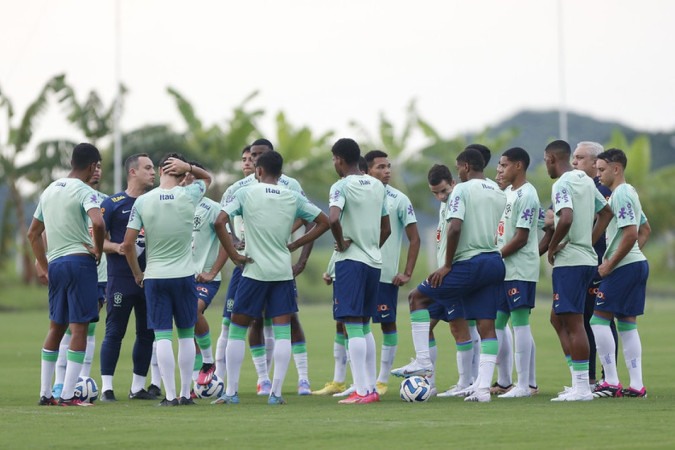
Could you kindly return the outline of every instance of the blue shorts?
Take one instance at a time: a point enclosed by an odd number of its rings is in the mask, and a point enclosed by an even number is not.
[[[233,270],[231,278],[228,287],[226,295],[223,313],[223,318],[231,318],[232,310],[238,286],[242,276],[242,270],[239,266],[235,266]]]
[[[376,301],[378,294],[379,282],[381,270],[361,262],[350,260],[345,260],[335,263],[335,273],[333,307],[333,316],[336,321],[343,321],[348,317],[356,317],[369,318],[374,316],[376,311]]]
[[[594,309],[599,286],[602,280],[598,273],[597,268],[593,277],[587,288],[586,297],[585,301],[587,310],[590,310],[591,314],[593,309]]]
[[[271,318],[294,313],[298,311],[297,304],[294,293],[294,285],[293,280],[279,281],[268,281],[270,282],[256,280],[246,277],[241,277],[235,298],[232,313],[244,315],[255,318]]]
[[[552,273],[553,295],[553,309],[556,314],[563,314],[567,313],[578,314],[584,314],[584,309],[587,289],[597,270],[597,266],[565,266],[561,267],[554,267]]]
[[[460,261],[453,264],[452,269],[444,278],[441,285],[433,289],[426,280],[416,287],[422,294],[445,306],[449,312],[454,308],[457,313],[456,305],[460,305],[463,309],[463,317],[467,319],[496,319],[497,302],[501,295],[505,273],[505,268],[500,255],[496,252],[478,254],[468,260]]]
[[[644,311],[646,292],[646,285],[649,273],[649,267],[647,261],[638,261],[620,267],[612,271],[607,277],[603,279],[599,287],[596,300],[595,310],[609,312],[613,314],[618,318],[643,315]]]
[[[438,302],[435,301],[431,303],[428,309],[431,319],[440,320],[446,322],[450,322],[456,319],[464,318],[464,311],[461,302],[457,302],[448,307]]]
[[[50,320],[61,325],[72,323],[86,323],[98,321],[98,280],[96,264],[94,258],[86,255],[66,255],[48,263],[49,314]]]
[[[396,323],[397,304],[399,287],[389,283],[385,283],[379,282],[376,306],[376,312],[372,319],[374,323]]]
[[[180,278],[158,279],[148,279],[144,281],[144,286],[147,308],[148,328],[154,330],[169,330],[173,328],[173,320],[175,319],[176,327],[182,329],[194,327],[197,317],[197,301],[195,297],[194,276]]]
[[[504,281],[504,287],[502,291],[502,295],[499,301],[497,310],[509,314],[511,311],[522,308],[526,308],[533,309],[535,305],[536,287],[536,283],[532,282],[517,280]]]
[[[205,311],[211,303],[218,291],[221,283],[220,281],[212,281],[207,283],[199,283],[195,282],[195,289],[196,295],[198,300],[202,300],[206,306]]]

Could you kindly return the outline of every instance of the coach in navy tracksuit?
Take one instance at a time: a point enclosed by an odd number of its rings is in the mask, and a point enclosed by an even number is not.
[[[156,398],[158,388],[152,386],[151,393],[145,390],[146,377],[152,357],[154,333],[147,328],[147,311],[144,291],[136,283],[121,246],[123,241],[132,207],[138,197],[154,187],[155,170],[151,159],[145,154],[135,154],[125,160],[125,168],[127,175],[127,189],[108,198],[101,205],[103,216],[109,235],[104,247],[108,260],[107,311],[105,334],[100,351],[102,383],[102,392],[101,401],[116,401],[113,389],[113,377],[119,357],[122,340],[126,332],[132,309],[134,310],[136,323],[136,339],[132,353],[133,365],[133,379],[129,395],[130,399],[152,400]],[[145,267],[144,237],[141,233],[137,242],[138,261],[143,271]]]

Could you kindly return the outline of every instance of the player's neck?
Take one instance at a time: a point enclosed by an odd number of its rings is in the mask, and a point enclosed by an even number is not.
[[[85,172],[78,170],[70,170],[72,171],[68,174],[67,178],[72,178],[81,180],[84,183],[88,185],[88,181],[90,180],[91,176],[89,172]]]
[[[616,177],[614,181],[610,187],[609,185],[609,189],[613,192],[622,184],[625,184],[625,177],[621,176],[623,177]]]
[[[484,173],[482,172],[473,171],[469,171],[467,175],[467,181],[474,179],[485,179]]]
[[[126,194],[130,197],[136,198],[142,195],[147,191],[144,187],[130,183],[125,191]]]
[[[518,176],[511,184],[512,190],[516,190],[523,186],[523,185],[527,183],[527,179],[523,176]]]
[[[344,174],[342,175],[345,177],[352,175],[365,175],[363,172],[362,173],[358,167],[359,166],[351,166],[346,169]]]

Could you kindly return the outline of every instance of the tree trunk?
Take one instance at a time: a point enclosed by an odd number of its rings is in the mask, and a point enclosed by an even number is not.
[[[27,227],[25,217],[24,199],[18,190],[15,179],[9,178],[7,182],[10,191],[10,195],[14,204],[16,214],[18,239],[19,244],[17,250],[21,263],[20,268],[22,280],[24,284],[29,284],[36,280],[35,268],[33,262],[32,250],[28,241],[27,234]]]

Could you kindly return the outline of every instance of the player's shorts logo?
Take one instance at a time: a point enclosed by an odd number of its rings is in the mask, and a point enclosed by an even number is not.
[[[512,288],[508,290],[507,293],[508,296],[513,297],[515,295],[520,293],[520,291],[516,288]]]
[[[388,305],[384,304],[379,304],[381,305],[377,305],[377,312],[380,313],[388,311],[390,309]]]
[[[119,292],[115,292],[113,296],[113,300],[114,306],[120,307],[119,306],[121,305],[123,297],[122,293]]]
[[[226,307],[228,312],[232,312],[234,303],[234,299],[227,299],[226,303]]]

